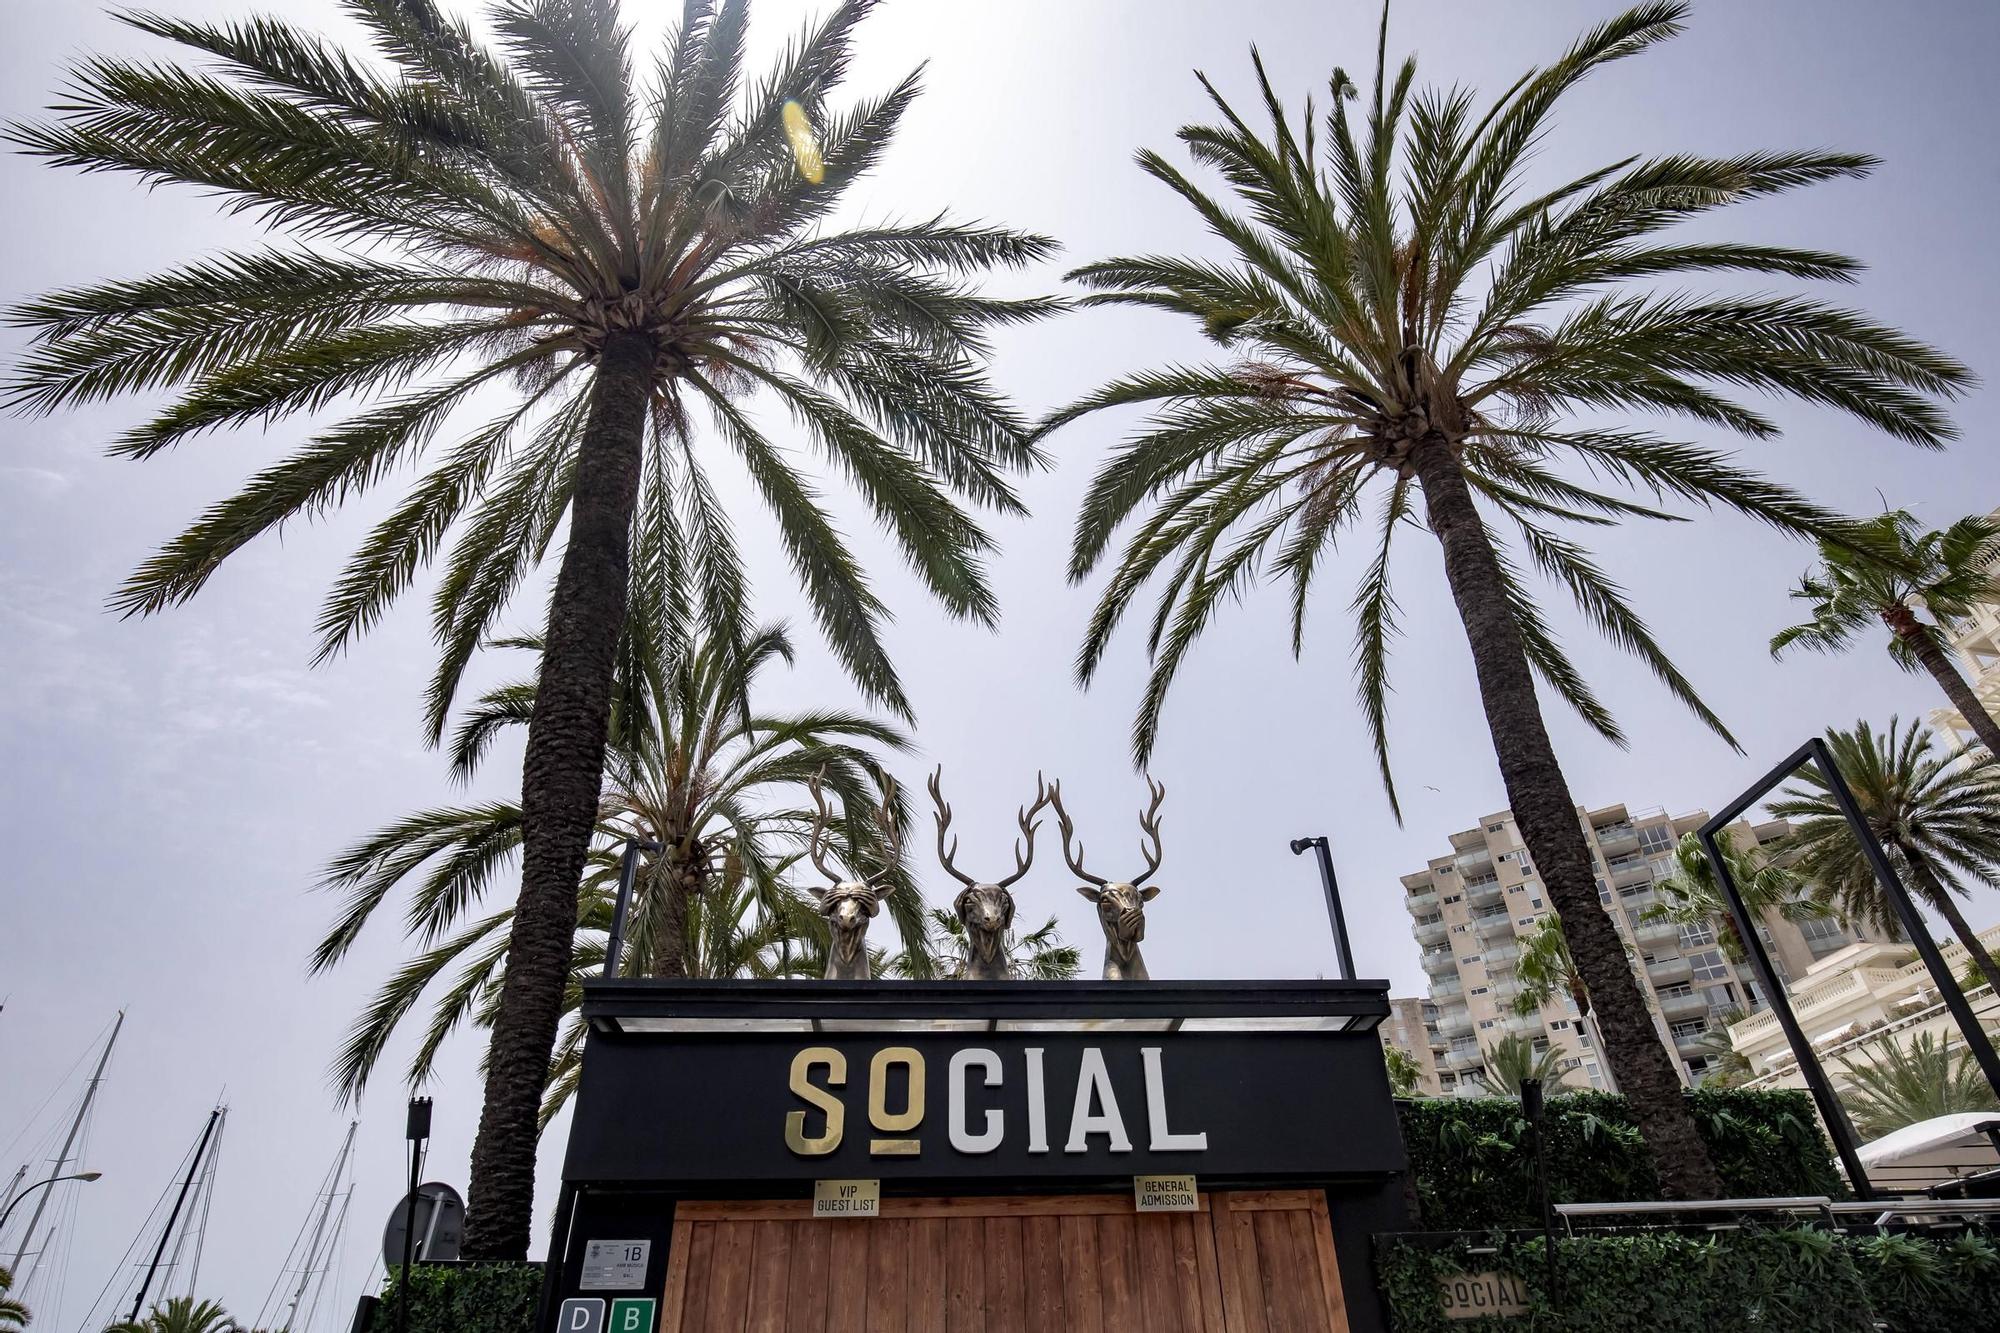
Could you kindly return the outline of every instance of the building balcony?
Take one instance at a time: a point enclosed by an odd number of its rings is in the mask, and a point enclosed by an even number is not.
[[[1674,956],[1655,960],[1647,964],[1646,969],[1649,979],[1658,985],[1688,980],[1691,976],[1691,966],[1685,957]]]
[[[1496,912],[1475,914],[1473,924],[1477,933],[1483,937],[1511,936],[1513,932],[1513,920],[1510,913],[1504,909]]]
[[[1483,1053],[1475,1044],[1463,1047],[1456,1047],[1447,1052],[1442,1063],[1448,1069],[1459,1071],[1483,1064]]]
[[[1593,830],[1601,849],[1607,857],[1635,850],[1640,842],[1636,828],[1627,820],[1597,827]]]
[[[1469,1035],[1474,1029],[1474,1022],[1468,1010],[1461,1009],[1442,1014],[1438,1022],[1438,1031],[1448,1037]]]
[[[1432,1000],[1443,1002],[1459,997],[1463,994],[1463,984],[1455,974],[1443,979],[1433,981],[1429,989]]]
[[[1514,945],[1506,945],[1483,950],[1482,957],[1490,973],[1505,970],[1511,971],[1519,957],[1520,949]]]
[[[1440,917],[1426,921],[1418,921],[1412,925],[1412,935],[1420,945],[1428,947],[1443,943],[1448,933],[1448,928]]]
[[[1650,881],[1651,875],[1648,858],[1635,853],[1630,855],[1609,858],[1606,862],[1607,875],[1611,884],[1619,888]]]
[[[1688,1053],[1704,1047],[1707,1034],[1706,1028],[1699,1030],[1671,1032],[1677,1049],[1684,1053]]]
[[[1454,974],[1457,967],[1450,948],[1424,950],[1421,959],[1422,968],[1428,974],[1435,976]]]
[[[1690,989],[1685,991],[1669,990],[1657,992],[1658,1003],[1663,1014],[1670,1016],[1687,1016],[1699,1012],[1705,1013],[1709,1002],[1699,993]]]
[[[1646,920],[1637,918],[1636,913],[1633,925],[1635,937],[1642,943],[1652,945],[1672,944],[1678,941],[1681,927],[1672,920],[1658,919]]]
[[[1406,907],[1413,915],[1428,915],[1437,911],[1439,907],[1439,896],[1434,888],[1406,895]]]
[[[1498,1029],[1509,1035],[1528,1036],[1538,1037],[1544,1035],[1544,1026],[1539,1013],[1526,1015],[1509,1013],[1498,1022]]]
[[[1502,901],[1504,892],[1497,876],[1490,874],[1482,878],[1465,880],[1464,887],[1467,902],[1474,906],[1491,905]]]

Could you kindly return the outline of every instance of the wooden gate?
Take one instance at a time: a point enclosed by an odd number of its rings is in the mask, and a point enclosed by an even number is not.
[[[1088,1333],[1348,1333],[1324,1193],[1292,1190],[1204,1193],[1199,1213],[1136,1213],[1129,1195],[884,1199],[876,1220],[813,1220],[808,1201],[681,1203],[676,1211],[660,1329],[662,1333],[845,1333],[1075,1330]]]

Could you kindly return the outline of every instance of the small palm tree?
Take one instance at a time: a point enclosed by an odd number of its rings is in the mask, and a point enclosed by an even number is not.
[[[1904,732],[1893,717],[1886,734],[1878,735],[1863,721],[1850,732],[1831,728],[1825,735],[1838,769],[1852,790],[1862,816],[1912,897],[1940,914],[1987,982],[2000,992],[2000,970],[1957,905],[1968,893],[1966,878],[1990,887],[2000,885],[2000,762],[1989,753],[1946,755],[1935,752],[1931,730],[1917,723]],[[1864,920],[1899,936],[1902,928],[1860,845],[1816,768],[1806,767],[1794,776],[1799,786],[1786,789],[1768,808],[1797,825],[1785,841],[1794,869],[1812,882],[1814,895],[1847,918]]]
[[[910,748],[900,728],[862,715],[828,710],[769,717],[752,709],[754,680],[768,667],[793,655],[782,628],[759,629],[740,647],[706,639],[662,662],[663,635],[637,633],[657,621],[635,616],[621,657],[604,787],[582,889],[562,1008],[571,1018],[554,1050],[541,1124],[569,1094],[582,1035],[579,982],[602,968],[624,845],[632,837],[659,847],[641,856],[620,970],[638,976],[737,975],[763,968],[765,951],[823,927],[788,878],[813,824],[807,785],[818,777],[846,813],[835,831],[862,864],[882,859],[890,845],[878,811],[908,821],[901,795],[882,796],[889,779],[879,756]],[[413,879],[404,929],[419,951],[376,995],[353,1029],[335,1064],[336,1082],[346,1096],[359,1097],[392,1035],[437,981],[457,970],[439,999],[407,1074],[413,1084],[428,1078],[443,1042],[468,1018],[490,1028],[504,991],[513,907],[481,913],[484,892],[522,845],[522,809],[509,801],[422,811],[378,831],[334,858],[323,883],[348,895],[341,912],[312,957],[315,972],[338,963],[395,890]],[[536,692],[533,680],[498,686],[469,711],[453,742],[455,772],[470,778],[499,733],[529,722]],[[897,868],[887,906],[917,975],[933,975],[920,896],[905,868]],[[504,646],[536,649],[536,640],[507,640]],[[746,915],[752,925],[726,939]]]
[[[1708,1070],[1703,1079],[1704,1086],[1727,1088],[1742,1082],[1752,1074],[1753,1067],[1749,1059],[1736,1049],[1728,1030],[1746,1016],[1741,1007],[1730,1007],[1715,1015],[1697,1043],[1699,1049],[1709,1060]]]
[[[1937,1116],[1970,1111],[2000,1110],[2000,1101],[1972,1060],[1970,1052],[1930,1033],[1917,1033],[1905,1044],[1891,1034],[1871,1044],[1873,1055],[1859,1061],[1849,1056],[1840,1060],[1851,1084],[1844,1099],[1858,1131],[1868,1140]]]
[[[12,1270],[0,1265],[0,1333],[18,1333],[26,1328],[31,1321],[31,1316],[27,1307],[9,1296],[13,1281]]]
[[[1421,1095],[1422,1070],[1416,1060],[1401,1049],[1384,1044],[1384,1058],[1392,1093],[1397,1098],[1413,1098]]]
[[[1523,1016],[1533,1016],[1553,998],[1568,997],[1580,1014],[1579,1031],[1592,1010],[1589,991],[1570,953],[1560,914],[1552,912],[1540,918],[1528,935],[1519,938],[1520,955],[1516,963],[1516,977],[1520,987],[1511,1003],[1514,1012]]]
[[[1975,606],[2000,600],[1994,581],[2000,574],[2000,522],[1984,515],[1964,518],[1942,531],[1924,531],[1910,513],[1895,510],[1868,521],[1852,534],[1852,544],[1821,543],[1821,565],[1804,576],[1791,596],[1812,605],[1812,620],[1783,630],[1770,641],[1774,657],[1795,646],[1826,652],[1846,651],[1871,624],[1887,626],[1890,656],[1907,671],[1927,671],[1991,755],[2000,755],[2000,724],[1988,713],[1950,656],[1946,630],[1950,622],[1970,615]],[[1933,619],[1924,621],[1917,612],[1926,610]]]
[[[1710,862],[1696,835],[1688,832],[1679,839],[1673,853],[1674,870],[1653,884],[1664,900],[1642,911],[1641,921],[1667,921],[1684,927],[1713,926],[1723,951],[1738,964],[1747,959],[1745,945]],[[1801,876],[1771,857],[1737,849],[1726,832],[1716,841],[1719,850],[1753,922],[1771,911],[1790,923],[1833,916],[1832,908],[1809,895]]]
[[[1545,1095],[1574,1090],[1567,1085],[1559,1053],[1545,1044],[1538,1051],[1535,1043],[1523,1036],[1509,1035],[1486,1049],[1484,1069],[1476,1075],[1493,1094],[1519,1098],[1523,1081],[1532,1078],[1541,1080]]]
[[[1161,592],[1146,633],[1153,668],[1132,729],[1136,757],[1152,752],[1171,684],[1214,615],[1264,575],[1288,585],[1294,655],[1317,577],[1335,564],[1351,528],[1372,527],[1352,601],[1360,701],[1392,804],[1387,721],[1390,649],[1399,625],[1390,572],[1395,538],[1423,514],[1466,636],[1506,794],[1601,1015],[1604,1054],[1629,1098],[1665,1187],[1686,1197],[1712,1197],[1718,1180],[1596,892],[1588,847],[1536,693],[1538,680],[1614,743],[1623,733],[1557,639],[1527,577],[1532,570],[1561,588],[1612,642],[1632,652],[1709,728],[1728,734],[1567,525],[1665,518],[1663,498],[1725,507],[1804,536],[1838,533],[1838,519],[1714,450],[1627,428],[1606,415],[1659,414],[1760,439],[1778,434],[1775,421],[1725,391],[1745,387],[1829,405],[1915,444],[1936,445],[1955,433],[1938,403],[1974,382],[1964,365],[1854,312],[1798,296],[1699,296],[1650,286],[1713,272],[1848,281],[1858,263],[1823,251],[1662,236],[1673,225],[1734,203],[1866,174],[1872,158],[1822,151],[1625,157],[1550,189],[1527,166],[1563,96],[1588,77],[1681,32],[1688,5],[1651,0],[1591,29],[1549,66],[1529,71],[1483,110],[1469,90],[1413,91],[1415,61],[1388,69],[1385,21],[1370,95],[1336,68],[1326,115],[1294,115],[1251,53],[1268,130],[1255,128],[1204,80],[1218,116],[1179,131],[1194,161],[1226,182],[1219,196],[1155,152],[1138,163],[1191,208],[1223,247],[1219,257],[1129,256],[1077,269],[1091,304],[1133,305],[1184,315],[1227,356],[1208,364],[1143,371],[1106,385],[1047,419],[1045,431],[1110,408],[1147,404],[1154,414],[1099,470],[1079,514],[1068,573],[1087,579],[1131,524],[1078,655],[1079,678],[1092,679],[1115,631],[1157,576]]]
[[[119,1322],[108,1327],[105,1333],[233,1333],[237,1327],[220,1304],[210,1301],[196,1302],[192,1297],[174,1297],[155,1307],[141,1319]]]
[[[1057,917],[1053,915],[1039,928],[1021,936],[1009,930],[1002,945],[1011,975],[1018,980],[1072,980],[1081,972],[1081,950],[1062,941]],[[919,968],[932,968],[946,977],[962,975],[971,950],[965,926],[954,911],[932,907],[927,911],[930,933],[928,956],[913,960],[907,951],[888,958],[886,975],[911,977],[913,961]]]
[[[641,528],[670,533],[710,630],[728,641],[748,634],[745,574],[713,469],[739,470],[762,501],[835,656],[870,698],[907,715],[908,701],[878,632],[886,609],[808,477],[745,408],[752,393],[780,402],[834,470],[850,480],[947,614],[991,624],[998,611],[980,562],[992,544],[966,507],[1023,513],[1007,475],[1039,463],[1022,420],[988,388],[983,369],[993,328],[1050,313],[1056,302],[986,298],[966,278],[1052,254],[1053,242],[1020,232],[931,221],[849,226],[834,216],[848,190],[877,164],[920,88],[913,73],[883,96],[834,108],[869,0],[845,0],[785,49],[762,79],[744,77],[748,0],[690,0],[656,61],[636,60],[616,0],[494,0],[490,44],[434,0],[352,0],[347,8],[375,49],[359,55],[276,18],[221,24],[126,12],[124,23],[194,53],[198,64],[87,58],[73,68],[52,121],[6,127],[4,137],[55,164],[195,187],[261,219],[285,244],[46,296],[12,311],[32,340],[5,398],[18,409],[43,413],[128,393],[176,392],[162,413],[112,445],[124,457],[150,458],[204,432],[266,425],[360,397],[364,404],[214,506],[131,575],[113,605],[139,615],[184,602],[248,542],[418,467],[410,492],[367,538],[333,588],[320,620],[320,658],[341,653],[449,546],[432,607],[440,658],[427,701],[431,739],[441,739],[465,665],[548,550],[560,549],[524,769],[522,886],[471,1172],[467,1256],[524,1259],[529,1244],[536,1116],[571,960],[579,883],[590,854],[633,540]],[[460,420],[509,383],[518,399],[482,424]]]

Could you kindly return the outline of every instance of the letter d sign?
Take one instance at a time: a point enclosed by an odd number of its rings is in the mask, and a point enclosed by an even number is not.
[[[600,1298],[569,1298],[564,1301],[559,1313],[558,1328],[562,1333],[605,1333],[605,1301]]]

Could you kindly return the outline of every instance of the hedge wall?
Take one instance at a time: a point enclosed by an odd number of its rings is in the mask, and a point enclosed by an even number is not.
[[[1397,1103],[1425,1229],[1455,1231],[1536,1224],[1532,1190],[1532,1158],[1520,1148],[1528,1128],[1517,1101],[1505,1098],[1440,1098]],[[1729,1197],[1841,1194],[1843,1185],[1804,1091],[1701,1090],[1686,1095]],[[1581,1091],[1548,1098],[1545,1120],[1552,1201],[1634,1201],[1659,1197],[1654,1170],[1622,1095]]]
[[[409,1333],[532,1333],[543,1277],[540,1264],[481,1263],[477,1264],[417,1265],[410,1270]],[[368,1333],[393,1333],[401,1270],[391,1272]]]
[[[1766,1329],[1781,1333],[1963,1333],[1992,1328],[2000,1305],[2000,1255],[1989,1240],[1968,1236],[1950,1241],[1884,1236],[1851,1239],[1811,1230],[1733,1231],[1698,1237],[1662,1233],[1558,1240],[1563,1305],[1559,1313],[1549,1300],[1541,1237],[1494,1235],[1495,1253],[1473,1254],[1471,1241],[1457,1241],[1435,1251],[1393,1236],[1379,1239],[1378,1266],[1393,1333],[1721,1333],[1725,1330]],[[1530,1293],[1528,1316],[1449,1320],[1441,1310],[1440,1278],[1485,1270],[1513,1274]]]

